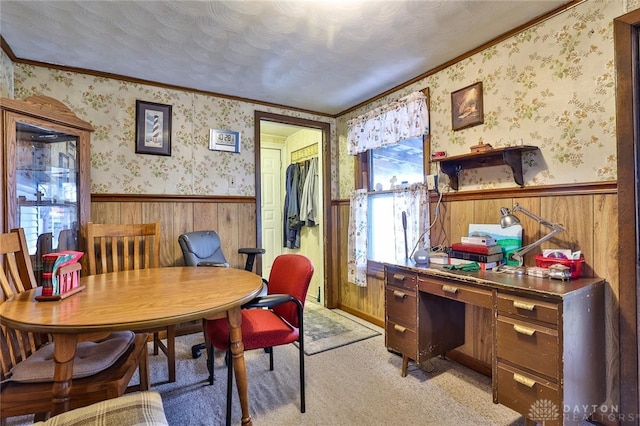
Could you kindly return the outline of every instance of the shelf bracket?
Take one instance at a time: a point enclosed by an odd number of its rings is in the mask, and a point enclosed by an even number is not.
[[[503,159],[504,163],[510,167],[512,171],[514,181],[521,187],[525,186],[524,185],[523,171],[522,164],[522,151],[503,151]]]

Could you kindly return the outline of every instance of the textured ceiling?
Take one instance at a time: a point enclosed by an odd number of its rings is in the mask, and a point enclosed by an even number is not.
[[[472,1],[339,0],[309,1],[22,1],[0,0],[0,32],[16,58],[109,73],[329,114],[337,114],[418,76],[472,49],[567,2],[550,0]]]

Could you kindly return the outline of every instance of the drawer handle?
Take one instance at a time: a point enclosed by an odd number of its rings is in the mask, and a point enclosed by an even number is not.
[[[454,286],[450,285],[443,285],[442,288],[443,291],[447,293],[451,293],[454,294],[458,292],[458,288]]]
[[[394,324],[394,330],[398,332],[403,333],[406,331],[406,327],[401,326],[396,324]]]
[[[393,279],[396,281],[404,281],[406,277],[404,275],[400,274],[393,274]]]
[[[531,303],[527,303],[519,301],[514,300],[513,303],[513,305],[515,308],[522,309],[530,311],[533,311],[534,310],[536,305]]]
[[[530,388],[532,388],[536,383],[536,381],[519,374],[515,373],[513,375],[514,382],[515,381]]]
[[[534,335],[536,330],[529,328],[513,324],[513,328],[517,333],[524,334],[528,336],[532,336]]]
[[[405,299],[407,298],[407,294],[403,292],[396,290],[393,291],[394,296],[400,298]]]

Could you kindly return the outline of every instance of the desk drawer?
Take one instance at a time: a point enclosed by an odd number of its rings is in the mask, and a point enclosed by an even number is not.
[[[416,291],[416,274],[411,273],[407,271],[398,268],[388,267],[385,272],[386,276],[386,284],[396,287],[400,287]]]
[[[416,296],[415,291],[409,291],[406,289],[387,286],[385,291],[386,303],[386,312],[387,316],[390,320],[398,322],[404,325],[410,326],[415,328],[416,323],[417,307]]]
[[[514,296],[498,292],[497,303],[499,312],[549,323],[554,325],[558,323],[559,316],[558,311],[558,305],[555,303],[542,301]]]
[[[559,342],[557,330],[542,326],[499,315],[497,319],[496,338],[497,342],[496,353],[498,360],[506,360],[513,364],[536,372],[549,377],[550,379],[557,380],[559,375]]]
[[[465,303],[490,309],[493,307],[493,295],[492,290],[483,289],[462,284],[452,281],[446,281],[436,280],[420,277],[418,280],[418,285],[419,291],[425,292],[439,296],[457,300]]]
[[[560,402],[558,389],[556,384],[517,369],[505,364],[498,362],[497,375],[497,402],[510,408],[528,417],[533,417],[532,414],[549,415],[545,420],[544,425],[560,425],[562,418],[563,408]],[[557,411],[557,417],[552,410],[553,406],[543,405],[539,405],[544,402],[553,404]]]
[[[396,323],[392,321],[387,321],[386,326],[385,341],[387,347],[411,358],[416,360],[417,350],[417,335],[415,330]]]

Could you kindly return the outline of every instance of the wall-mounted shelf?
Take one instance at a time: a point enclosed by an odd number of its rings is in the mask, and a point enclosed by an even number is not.
[[[440,162],[440,170],[449,176],[451,189],[458,190],[459,184],[458,178],[461,171],[465,169],[503,165],[507,165],[512,169],[514,181],[520,186],[524,186],[522,166],[522,153],[539,149],[535,146],[524,145],[524,146],[507,147],[492,149],[486,152],[465,154],[449,157],[444,157],[432,159],[432,162]]]

